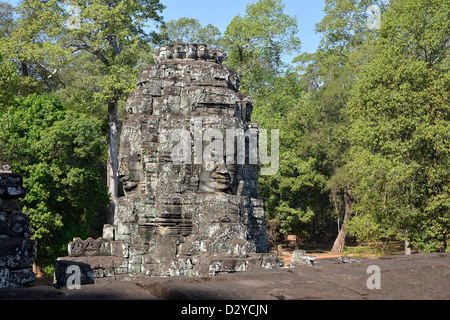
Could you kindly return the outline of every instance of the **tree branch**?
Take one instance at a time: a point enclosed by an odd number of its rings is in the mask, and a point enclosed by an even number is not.
[[[105,58],[100,50],[93,50],[95,49],[85,43],[83,44],[76,44],[72,43],[68,45],[68,47],[72,47],[76,49],[74,52],[76,52],[80,50],[84,50],[85,51],[93,54],[94,55],[106,65],[109,66],[110,62],[109,61],[106,57]]]
[[[114,51],[115,55],[116,56],[120,55],[121,51],[122,53],[123,46],[117,42],[116,37],[113,35],[108,35],[106,38],[110,44]]]

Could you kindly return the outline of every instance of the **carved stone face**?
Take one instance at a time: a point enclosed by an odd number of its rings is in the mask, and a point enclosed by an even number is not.
[[[136,192],[140,192],[140,185],[144,179],[144,175],[141,162],[141,157],[138,153],[138,155],[131,155],[124,157],[120,160],[118,175],[119,180],[122,184],[124,190],[126,194],[131,194]]]
[[[196,46],[192,45],[189,45],[188,52],[186,56],[187,58],[194,59],[198,57],[197,53],[197,49]]]
[[[200,181],[199,190],[212,193],[215,192],[225,192],[230,191],[235,178],[236,170],[235,166],[233,165],[220,164],[216,163],[209,164],[203,164],[201,169],[200,176]]]

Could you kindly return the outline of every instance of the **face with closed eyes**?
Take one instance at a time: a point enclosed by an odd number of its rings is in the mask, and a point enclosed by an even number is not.
[[[202,168],[200,174],[200,181],[199,190],[212,193],[215,192],[225,192],[230,191],[234,180],[235,174],[235,166],[223,164],[213,163],[202,164]]]
[[[141,155],[139,154],[135,155],[131,154],[130,155],[123,157],[118,161],[120,161],[118,173],[118,178],[122,185],[123,189],[126,194],[140,193],[141,184],[144,179],[144,174],[141,161]]]

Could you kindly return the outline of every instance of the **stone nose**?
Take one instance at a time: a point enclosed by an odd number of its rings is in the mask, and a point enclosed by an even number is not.
[[[216,170],[217,173],[224,175],[229,174],[229,172],[225,165],[223,164],[221,164]]]

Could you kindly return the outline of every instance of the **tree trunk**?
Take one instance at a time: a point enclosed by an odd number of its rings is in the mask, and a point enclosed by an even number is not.
[[[28,67],[27,63],[23,62],[21,62],[21,66],[22,74],[24,77],[28,77],[29,76]]]
[[[444,243],[443,248],[441,252],[447,252],[447,245],[448,247],[447,240],[447,233],[444,233]]]
[[[299,238],[296,234],[295,236],[295,250],[298,250],[299,248]]]
[[[277,248],[277,254],[278,256],[282,256],[282,245],[278,245]]]
[[[108,107],[109,135],[108,133],[108,151],[107,174],[107,185],[108,193],[110,197],[110,204],[108,208],[107,217],[107,224],[113,225],[114,221],[114,216],[116,200],[118,195],[118,149],[119,139],[118,106],[118,102],[116,97],[113,101],[109,102]]]
[[[344,220],[341,227],[339,231],[339,233],[333,245],[331,252],[336,253],[342,253],[344,248],[346,238],[347,234],[347,224],[350,217],[351,205],[351,189],[347,187],[344,191]]]

